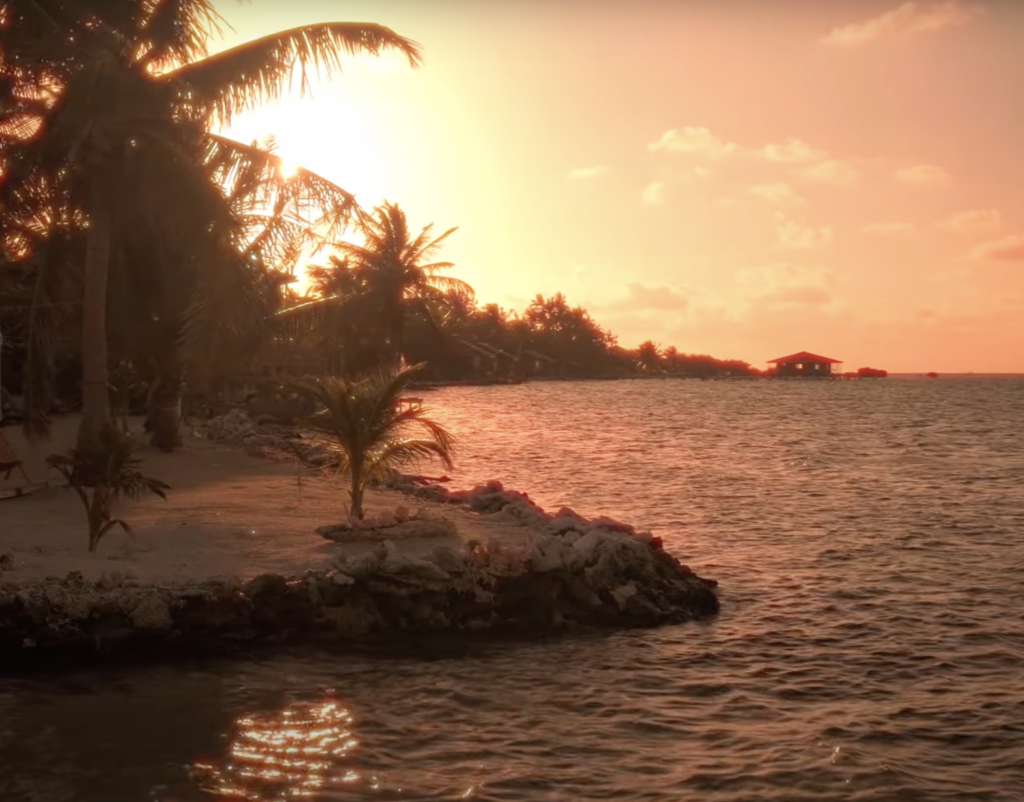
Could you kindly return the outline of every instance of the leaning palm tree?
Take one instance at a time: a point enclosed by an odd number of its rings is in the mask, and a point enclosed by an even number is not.
[[[341,471],[348,473],[350,480],[351,518],[364,518],[364,493],[368,482],[385,478],[390,470],[427,458],[439,458],[448,469],[452,468],[453,437],[445,428],[428,417],[425,409],[417,404],[402,404],[402,395],[423,366],[386,366],[354,377],[314,379],[296,383],[297,389],[321,407],[308,422],[309,427],[335,440]]]
[[[415,237],[410,230],[405,213],[397,204],[384,203],[362,222],[363,243],[337,242],[333,245],[345,259],[333,259],[334,269],[350,271],[350,279],[340,284],[356,285],[342,308],[345,313],[356,313],[381,322],[383,345],[392,362],[397,363],[403,356],[405,324],[410,313],[420,313],[439,330],[439,314],[446,306],[451,293],[470,300],[474,294],[472,288],[464,281],[439,274],[454,265],[450,262],[431,261],[445,239],[457,229],[452,227],[436,238],[431,238],[432,225],[426,225]]]
[[[308,89],[308,68],[322,68],[328,75],[340,71],[344,54],[398,49],[415,67],[420,60],[418,45],[379,25],[353,23],[328,23],[304,26],[275,34],[208,56],[207,43],[221,23],[211,0],[75,0],[36,0],[0,6],[0,45],[4,102],[0,112],[0,204],[4,209],[1,234],[7,247],[24,252],[35,234],[45,241],[61,220],[79,229],[85,236],[81,305],[81,345],[83,361],[83,419],[80,437],[96,432],[110,420],[107,368],[107,286],[111,265],[124,258],[122,245],[126,232],[145,231],[155,252],[176,242],[181,259],[206,271],[228,264],[220,293],[198,305],[206,320],[233,320],[220,314],[216,300],[232,297],[230,276],[242,267],[236,258],[239,218],[211,178],[205,146],[211,126],[229,122],[233,114],[284,94],[297,67],[303,92]]]

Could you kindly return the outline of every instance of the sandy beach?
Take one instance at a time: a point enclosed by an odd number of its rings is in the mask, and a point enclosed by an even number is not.
[[[4,572],[4,581],[30,580],[80,571],[87,580],[118,571],[138,580],[168,582],[227,577],[250,578],[264,573],[299,574],[308,569],[325,568],[335,554],[366,549],[367,542],[336,544],[315,533],[316,527],[341,521],[348,498],[345,477],[287,462],[256,457],[234,447],[214,443],[189,430],[182,450],[169,454],[148,448],[141,453],[144,473],[170,484],[166,502],[156,496],[121,503],[117,513],[133,527],[132,536],[115,529],[102,540],[95,554],[88,553],[83,508],[79,499],[45,464],[46,455],[65,450],[73,444],[78,423],[77,415],[56,418],[50,440],[30,445],[16,426],[3,429],[33,481],[54,479],[54,485],[22,497],[0,500],[0,554],[11,554],[15,568]],[[456,525],[456,538],[420,538],[400,541],[401,550],[419,556],[441,545],[458,546],[469,539],[487,543],[523,542],[535,533],[527,526],[496,516],[483,516],[461,508],[413,499],[394,491],[369,490],[366,498],[367,515],[394,510],[399,506],[445,516]],[[4,482],[0,476],[0,491],[25,482],[17,470]],[[141,430],[141,420],[131,420],[132,429]]]

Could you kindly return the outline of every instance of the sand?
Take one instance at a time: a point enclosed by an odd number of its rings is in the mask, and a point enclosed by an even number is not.
[[[132,536],[114,529],[101,542],[96,553],[88,554],[84,510],[76,493],[59,482],[23,497],[0,499],[0,554],[12,554],[15,567],[0,574],[4,582],[19,582],[80,571],[87,580],[118,571],[143,581],[175,582],[227,577],[246,579],[265,573],[299,574],[308,569],[325,568],[338,552],[352,553],[370,547],[372,543],[335,544],[315,534],[316,527],[341,521],[348,498],[344,477],[285,462],[251,456],[240,449],[213,443],[190,431],[181,450],[168,455],[151,448],[141,452],[144,473],[171,485],[166,502],[155,496],[119,505],[116,515],[132,525]],[[368,514],[405,507],[447,517],[457,526],[455,538],[419,538],[398,542],[402,549],[420,557],[440,545],[458,547],[470,539],[485,543],[523,543],[536,534],[526,526],[494,516],[482,516],[454,506],[419,501],[396,492],[370,490],[365,501]],[[49,441],[29,445],[16,427],[6,427],[3,431],[23,461],[32,481],[60,478],[45,466],[45,455],[67,449],[73,444],[78,422],[76,415],[56,419]],[[16,470],[6,483],[0,475],[0,491],[25,482]],[[141,431],[141,420],[130,420],[131,428]]]

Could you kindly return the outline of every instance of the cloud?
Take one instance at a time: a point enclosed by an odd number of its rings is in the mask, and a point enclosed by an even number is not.
[[[750,186],[748,192],[770,203],[782,205],[797,205],[805,203],[805,199],[794,191],[790,185],[784,182],[777,182]]]
[[[627,287],[627,296],[612,301],[604,307],[610,310],[645,310],[668,311],[683,311],[689,306],[689,299],[677,291],[667,286],[650,287],[640,283],[629,283]]]
[[[737,279],[744,288],[746,299],[754,304],[772,306],[823,306],[831,302],[832,297],[829,289],[834,281],[830,270],[818,267],[800,266],[788,263],[779,263],[743,269],[737,272]]]
[[[804,141],[791,137],[777,143],[770,143],[764,146],[760,152],[768,161],[784,163],[804,163],[824,160],[828,154],[824,151],[813,148]]]
[[[896,180],[904,183],[922,185],[940,185],[948,183],[951,179],[950,174],[941,167],[935,165],[922,164],[897,170],[894,176]]]
[[[684,153],[710,160],[725,158],[737,152],[738,146],[734,143],[723,140],[704,127],[686,127],[681,130],[673,129],[666,131],[658,140],[647,145],[647,149],[652,152],[663,151],[674,153]]]
[[[846,48],[861,47],[886,38],[903,38],[922,33],[932,33],[965,25],[981,14],[982,10],[979,6],[954,0],[945,0],[941,2],[917,2],[911,0],[887,12],[864,21],[835,28],[821,40],[824,45]]]
[[[817,227],[809,226],[780,212],[776,212],[775,216],[777,233],[779,241],[784,247],[799,250],[818,250],[830,248],[832,242],[832,229],[827,226]]]
[[[833,158],[824,150],[813,147],[804,141],[791,137],[781,141],[765,145],[757,152],[768,161],[794,167],[794,174],[809,180],[841,186],[847,186],[855,182],[859,176],[858,171],[848,162]]]
[[[761,296],[762,300],[777,306],[818,306],[830,303],[832,296],[824,287],[806,286],[794,286],[778,290]]]
[[[1024,235],[1011,235],[1001,239],[980,244],[971,251],[970,257],[978,260],[1007,262],[1024,262]]]
[[[565,177],[575,180],[582,179],[590,179],[604,174],[610,171],[610,167],[603,165],[590,166],[592,167],[578,168],[569,171]]]
[[[667,199],[665,182],[655,181],[644,188],[642,192],[642,199],[643,203],[653,205],[661,205],[665,203]]]
[[[858,171],[851,165],[844,161],[833,159],[828,159],[801,169],[797,173],[807,179],[818,182],[832,184],[838,186],[848,186],[856,182],[859,177]]]
[[[910,223],[902,222],[877,222],[864,225],[861,230],[866,236],[880,238],[898,238],[907,236],[916,232],[916,226]]]
[[[950,234],[969,234],[989,232],[999,230],[1003,224],[1000,212],[995,209],[978,209],[956,213],[935,222],[935,228]]]

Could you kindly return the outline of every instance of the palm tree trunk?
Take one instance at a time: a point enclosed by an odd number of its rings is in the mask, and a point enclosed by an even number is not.
[[[152,400],[153,406],[149,412],[152,417],[152,435],[151,444],[169,453],[183,444],[180,430],[182,399],[184,384],[182,366],[175,361],[162,370],[156,379]]]
[[[79,444],[111,422],[108,369],[107,318],[107,289],[111,244],[111,210],[98,187],[93,187],[90,194],[89,226],[84,271],[84,282],[81,313],[82,321],[82,335],[81,340],[83,381],[82,396],[82,417],[78,438]]]
[[[357,460],[350,460],[351,486],[350,492],[351,504],[350,517],[357,520],[362,520],[364,517],[363,502],[363,495],[364,491],[362,477],[363,472],[361,463]]]

